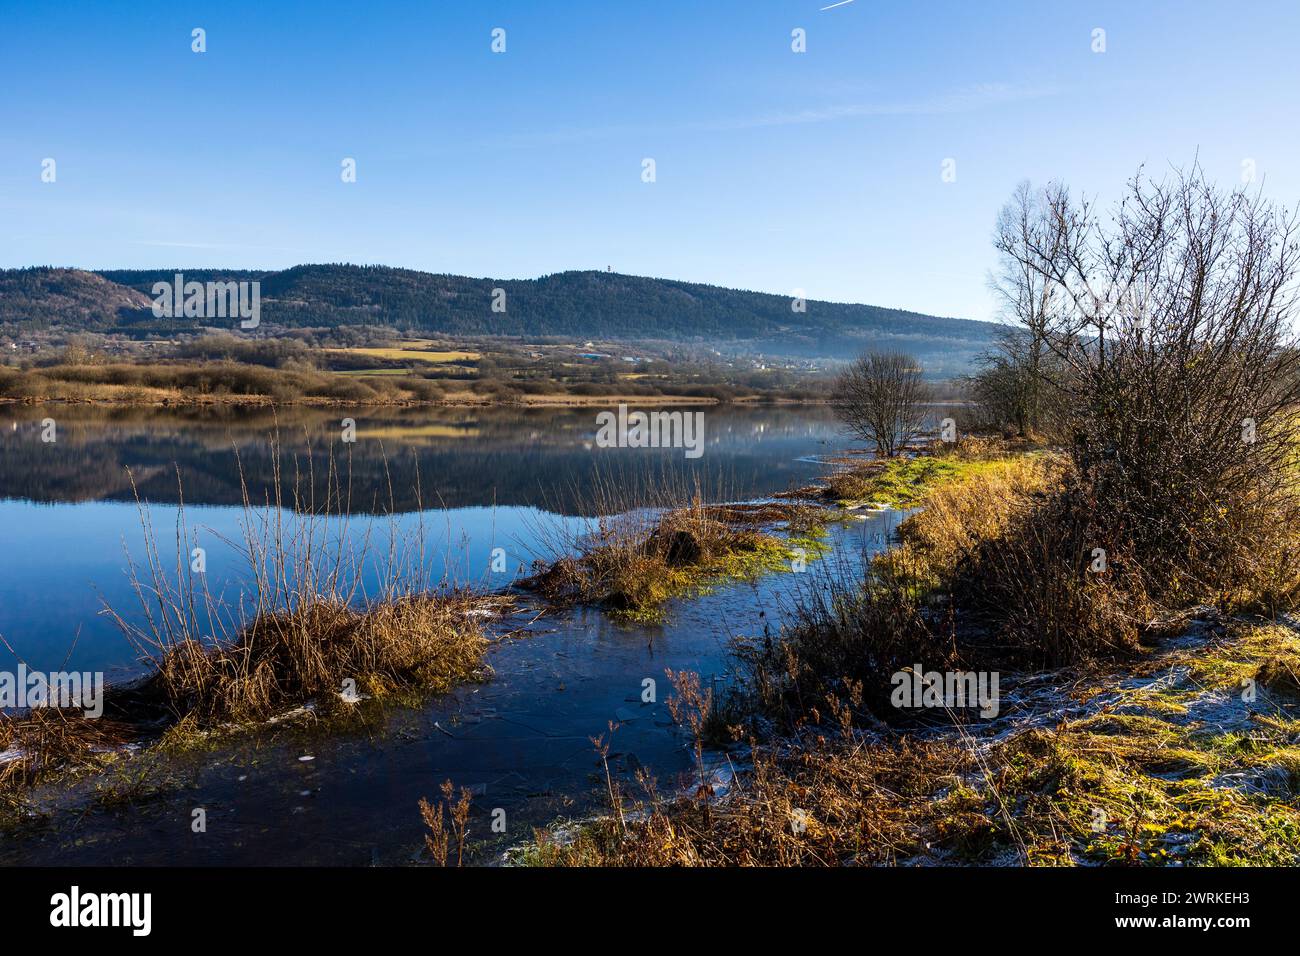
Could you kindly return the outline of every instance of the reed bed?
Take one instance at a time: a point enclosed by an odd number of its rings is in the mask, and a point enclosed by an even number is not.
[[[62,771],[96,767],[128,740],[176,744],[174,731],[200,732],[258,723],[312,702],[320,712],[344,713],[361,700],[404,690],[438,693],[491,673],[484,660],[489,641],[484,625],[513,607],[510,596],[478,593],[443,576],[431,579],[422,507],[415,528],[402,526],[394,509],[376,517],[354,517],[351,483],[332,455],[319,483],[312,465],[283,474],[278,437],[273,437],[274,477],[260,501],[255,499],[240,467],[243,508],[240,540],[226,542],[247,568],[235,595],[210,590],[207,575],[193,569],[199,537],[187,522],[180,472],[173,558],[165,558],[148,503],[135,495],[145,544],[141,563],[127,556],[129,580],[139,607],[133,612],[106,605],[104,612],[117,624],[146,667],[141,679],[105,689],[104,718],[89,719],[80,711],[41,708],[0,716],[0,796],[12,806],[26,790]]]
[[[1051,453],[1011,458],[993,456],[927,484],[916,512],[900,525],[897,546],[872,560],[863,579],[820,582],[804,590],[780,636],[738,642],[750,710],[739,731],[750,738],[749,765],[720,797],[702,779],[664,799],[644,772],[640,798],[618,792],[607,815],[579,825],[541,831],[521,861],[556,866],[952,864],[1297,865],[1300,723],[1295,719],[1300,653],[1295,623],[1262,624],[1249,614],[1262,610],[1266,621],[1295,603],[1295,537],[1286,502],[1246,502],[1240,518],[1250,561],[1207,570],[1190,560],[1176,578],[1154,582],[1136,550],[1104,523],[1105,513],[1068,459]],[[979,727],[946,708],[927,717],[889,706],[890,675],[917,664],[952,671],[999,670],[1013,682],[1008,714]],[[915,460],[890,467],[896,476],[940,474]],[[704,722],[681,720],[693,737],[700,766]],[[1091,564],[1098,541],[1109,544],[1104,568]],[[1177,633],[1181,641],[1161,646],[1155,637]],[[697,693],[699,715],[713,707]]]
[[[351,511],[352,486],[330,455],[320,498],[314,469],[283,475],[278,440],[274,438],[274,476],[262,502],[255,503],[240,467],[243,504],[242,541],[228,541],[247,565],[248,576],[239,596],[231,601],[208,590],[206,575],[192,573],[189,561],[195,539],[187,525],[182,494],[177,518],[175,567],[164,565],[147,506],[137,498],[146,544],[144,572],[132,561],[128,570],[141,613],[131,619],[111,608],[106,610],[150,667],[150,675],[133,690],[137,696],[162,700],[176,719],[193,718],[201,727],[224,721],[261,720],[311,699],[381,693],[406,686],[443,691],[480,673],[487,642],[480,621],[507,606],[507,598],[479,595],[446,580],[430,581],[423,510],[415,530],[402,530],[394,512],[359,526]]]

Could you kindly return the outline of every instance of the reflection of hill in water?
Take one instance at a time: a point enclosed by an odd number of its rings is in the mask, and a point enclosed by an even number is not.
[[[537,505],[568,513],[588,512],[600,482],[626,490],[642,487],[650,480],[700,478],[707,491],[740,497],[767,494],[807,480],[811,469],[795,460],[838,436],[829,410],[823,407],[705,407],[705,451],[701,460],[687,461],[681,449],[601,449],[594,447],[596,409],[508,409],[328,410],[293,408],[278,411],[226,409],[106,409],[76,406],[10,406],[0,410],[0,497],[40,501],[133,500],[128,467],[143,497],[158,503],[176,502],[178,466],[187,504],[240,505],[239,468],[243,468],[251,493],[262,501],[274,481],[273,435],[279,435],[284,493],[290,493],[296,467],[304,493],[313,469],[317,500],[323,501],[330,456],[351,486],[353,511],[386,511],[390,486],[397,511],[440,506]],[[48,416],[56,419],[59,440],[51,445],[40,441],[40,421]],[[357,421],[357,442],[342,443],[340,419],[351,416]],[[417,472],[422,495],[415,493]]]

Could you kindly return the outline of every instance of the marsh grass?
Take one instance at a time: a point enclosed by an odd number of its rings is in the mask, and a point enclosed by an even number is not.
[[[13,750],[17,757],[0,764],[0,790],[15,801],[34,785],[63,770],[99,767],[127,741],[143,741],[159,753],[184,751],[216,733],[257,724],[310,703],[321,717],[344,719],[361,712],[361,699],[445,692],[457,684],[487,677],[485,621],[503,613],[514,604],[508,596],[479,594],[448,579],[430,580],[423,510],[414,529],[402,527],[394,510],[354,528],[350,482],[331,454],[322,500],[315,499],[315,474],[281,474],[279,438],[272,438],[275,474],[262,502],[255,502],[240,468],[243,503],[242,541],[227,541],[248,569],[237,596],[211,592],[206,574],[192,572],[190,562],[198,537],[187,524],[179,471],[174,563],[165,560],[148,503],[135,496],[145,543],[142,567],[128,555],[128,577],[140,607],[134,615],[107,605],[105,609],[146,665],[142,679],[106,689],[103,719],[88,719],[76,712],[40,708],[0,718],[0,751]]]
[[[1161,640],[1183,631],[1198,606],[1209,605],[1226,614],[1250,612],[1272,616],[1294,605],[1300,571],[1300,540],[1284,496],[1223,509],[1240,526],[1238,546],[1208,567],[1196,554],[1159,564],[1168,576],[1155,580],[1129,535],[1107,523],[1107,513],[1065,455],[1044,451],[1007,457],[1001,443],[972,443],[953,449],[951,460],[917,458],[886,463],[872,473],[878,486],[920,489],[918,499],[895,493],[886,496],[920,506],[898,527],[896,546],[872,559],[860,580],[833,579],[802,593],[779,640],[741,643],[742,658],[750,669],[752,689],[764,708],[793,728],[822,719],[822,702],[850,681],[862,682],[866,708],[883,719],[898,719],[897,709],[887,706],[890,675],[919,661],[944,670],[1028,670],[1136,659]],[[1279,670],[1269,678],[1285,681],[1287,671]]]
[[[350,508],[351,485],[330,454],[322,501],[316,500],[316,475],[294,472],[292,483],[284,480],[278,438],[272,438],[274,470],[266,500],[255,506],[241,467],[240,482],[243,502],[242,541],[230,542],[250,570],[241,596],[229,601],[207,589],[207,575],[191,573],[188,560],[194,538],[186,524],[182,488],[176,526],[176,565],[169,570],[162,560],[148,507],[136,497],[146,541],[145,574],[132,561],[128,570],[140,607],[139,617],[129,619],[112,608],[106,610],[150,666],[151,674],[134,689],[137,696],[160,698],[176,720],[191,719],[201,728],[227,722],[264,720],[285,708],[319,698],[329,703],[348,693],[376,695],[411,685],[442,692],[478,673],[487,643],[478,618],[504,606],[506,599],[478,597],[450,582],[429,580],[423,508],[416,529],[404,532],[393,510],[379,527],[373,518],[357,529]]]
[[[825,479],[823,485],[814,492],[815,496],[847,506],[870,505],[909,509],[920,505],[930,491],[953,481],[981,473],[992,468],[1025,450],[1025,443],[967,437],[957,442],[931,441],[914,454],[904,457],[843,460]]]
[[[133,729],[116,721],[105,719],[89,720],[80,709],[37,707],[24,713],[0,715],[0,752],[6,755],[0,765],[0,827],[10,827],[28,817],[32,811],[25,797],[32,789],[61,774],[99,771],[111,762],[111,754],[133,737]]]
[[[457,868],[463,865],[472,799],[469,789],[461,788],[459,797],[455,796],[453,781],[447,778],[441,786],[442,799],[432,804],[425,797],[419,800],[418,805],[421,817],[428,831],[425,836],[425,847],[435,864],[444,867],[452,865],[452,851],[454,847],[454,864]]]
[[[234,361],[210,361],[201,363],[177,361],[169,363],[145,362],[119,362],[100,364],[61,364],[26,370],[0,368],[0,397],[31,402],[99,402],[140,404],[181,403],[210,404],[214,403],[348,405],[390,405],[438,402],[445,396],[445,386],[411,373],[391,378],[358,378],[305,367],[274,368]]]
[[[792,569],[795,559],[813,560],[822,553],[823,514],[816,507],[786,502],[754,504],[708,503],[702,480],[658,478],[632,488],[607,479],[597,480],[588,510],[597,516],[579,524],[556,524],[538,530],[537,537],[552,557],[535,561],[532,575],[517,584],[556,605],[597,604],[620,619],[641,623],[660,622],[671,599],[699,594],[727,581],[753,580],[766,573]],[[716,491],[707,497],[726,502],[726,494]]]
[[[565,834],[539,833],[523,860],[537,865],[833,865],[935,863],[1062,865],[1296,865],[1300,858],[1300,721],[1296,717],[1300,647],[1294,627],[1236,622],[1156,651],[1154,639],[1260,606],[1274,614],[1292,590],[1294,527],[1251,512],[1240,516],[1248,540],[1261,543],[1247,566],[1218,581],[1194,569],[1155,592],[1131,551],[1111,547],[1109,574],[1091,574],[1086,560],[1103,527],[1067,459],[1044,454],[991,460],[963,473],[929,471],[920,509],[900,525],[898,546],[872,560],[863,580],[826,580],[804,590],[782,635],[737,642],[752,704],[774,722],[752,724],[752,765],[720,799],[701,787],[666,800],[651,792],[628,810],[625,829],[601,817]],[[905,720],[887,706],[888,676],[919,661],[936,668],[1029,670],[1057,689],[1025,707],[1054,708],[1057,717],[986,732],[949,713]],[[706,695],[688,685],[688,724],[698,742]],[[1218,598],[1198,608],[1187,604],[1196,597]]]
[[[1063,464],[1047,455],[993,458],[933,480],[925,494],[924,506],[899,524],[896,545],[869,560],[860,578],[832,569],[816,576],[811,585],[797,592],[780,636],[737,641],[736,650],[746,674],[747,688],[757,707],[788,729],[819,722],[828,714],[827,701],[857,699],[851,706],[888,719],[898,715],[888,702],[891,675],[920,661],[937,668],[982,669],[979,665],[1016,656],[1014,640],[988,646],[986,634],[960,630],[952,591],[957,581],[976,576],[975,563],[986,542],[1000,541],[1034,510],[1059,479]]]

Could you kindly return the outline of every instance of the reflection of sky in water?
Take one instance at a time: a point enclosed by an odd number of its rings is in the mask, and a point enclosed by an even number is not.
[[[140,604],[129,583],[127,550],[143,581],[147,578],[145,539],[135,504],[96,502],[53,506],[0,500],[0,522],[6,544],[0,550],[0,633],[34,669],[56,669],[76,640],[71,664],[83,669],[107,670],[130,666],[134,655],[118,628],[100,611],[104,601],[131,618],[139,617]],[[441,582],[497,588],[510,583],[520,567],[546,551],[536,532],[559,523],[586,525],[583,519],[566,519],[522,507],[460,508],[425,514],[425,578],[435,587]],[[242,553],[245,514],[242,508],[187,506],[185,515],[191,539],[206,550],[208,588],[232,602],[240,592],[247,565]],[[359,557],[367,531],[364,584],[373,592],[378,563],[386,554],[390,526],[388,518],[351,518],[348,534]],[[176,507],[156,504],[148,509],[164,568],[174,581]],[[492,551],[498,546],[507,552],[507,574],[489,574]],[[418,531],[419,515],[407,514],[395,519],[400,533]]]
[[[393,708],[383,729],[312,734],[269,743],[263,736],[239,738],[199,759],[187,785],[125,810],[75,815],[75,824],[37,839],[0,841],[0,863],[307,865],[403,864],[418,858],[424,832],[415,807],[420,797],[433,797],[443,779],[472,789],[471,842],[488,844],[478,859],[489,859],[502,845],[529,841],[533,828],[561,819],[579,819],[603,805],[603,775],[589,738],[608,733],[610,720],[620,724],[611,741],[610,768],[631,794],[641,792],[633,777],[638,767],[650,769],[663,793],[682,785],[693,759],[686,737],[672,727],[665,701],[672,692],[664,669],[691,670],[726,683],[732,668],[727,641],[734,636],[758,637],[778,627],[782,612],[800,590],[821,586],[821,561],[807,575],[775,574],[672,605],[663,627],[624,627],[591,608],[545,617],[531,625],[528,636],[497,642],[487,657],[496,674],[484,684],[462,686],[417,708]],[[850,572],[863,552],[881,547],[896,519],[885,512],[832,530],[839,554]],[[199,837],[190,832],[190,813],[197,804],[208,808],[209,832]],[[490,833],[492,809],[505,809],[509,829],[499,838]],[[657,702],[644,705],[639,698],[646,678],[657,681]]]
[[[208,587],[232,601],[240,594],[246,561],[231,546],[243,543],[237,464],[242,463],[253,497],[262,499],[271,480],[268,428],[277,422],[251,414],[192,418],[164,413],[97,416],[88,410],[60,409],[60,442],[44,446],[33,429],[48,410],[26,408],[4,433],[0,466],[0,572],[0,633],[34,669],[58,668],[75,643],[69,665],[121,676],[134,666],[133,649],[102,610],[104,601],[130,617],[139,616],[139,601],[129,585],[126,550],[139,568],[145,563],[144,536],[125,472],[129,466],[146,499],[162,562],[170,572],[176,560],[176,466],[185,484],[187,525],[207,552]],[[500,588],[541,553],[557,523],[576,523],[553,512],[583,512],[593,492],[582,483],[608,481],[625,490],[662,477],[664,467],[685,467],[680,450],[592,450],[587,432],[594,430],[595,409],[576,411],[443,410],[358,416],[359,442],[347,448],[354,503],[364,501],[391,480],[396,497],[419,476],[425,506],[441,501],[447,508],[423,513],[427,579]],[[814,477],[820,466],[801,458],[844,445],[826,409],[707,409],[709,445],[703,464],[706,496],[764,496]],[[294,454],[290,435],[332,435],[337,413],[303,411],[305,421],[279,424],[286,462]],[[349,537],[358,547],[368,526],[371,561],[385,553],[388,518],[353,517]],[[507,574],[488,574],[493,548],[507,551]],[[419,513],[405,513],[396,520],[403,529],[416,529]]]

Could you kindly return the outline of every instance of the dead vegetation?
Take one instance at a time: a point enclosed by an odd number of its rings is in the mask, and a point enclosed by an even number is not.
[[[1268,497],[1246,496],[1205,521],[1233,523],[1237,537],[1212,560],[1194,547],[1176,561],[1166,555],[1156,565],[1164,576],[1152,575],[1143,540],[1128,533],[1130,502],[1108,501],[1070,455],[1047,450],[1012,457],[999,453],[1003,443],[973,443],[963,450],[874,463],[869,471],[841,471],[865,486],[853,492],[869,499],[920,507],[898,527],[898,544],[871,560],[861,581],[831,579],[801,595],[779,640],[750,641],[739,646],[757,699],[789,727],[803,726],[828,694],[842,698],[846,683],[861,682],[866,709],[887,720],[898,714],[887,702],[890,675],[921,660],[929,667],[966,671],[1029,670],[1131,659],[1187,626],[1194,608],[1209,604],[1225,614],[1262,613],[1270,617],[1293,606],[1300,583],[1300,539],[1295,534],[1295,471],[1270,483]],[[1188,508],[1183,520],[1199,520]]]
[[[817,866],[926,864],[1027,865],[1296,865],[1300,860],[1300,726],[1293,700],[1265,696],[1243,700],[1239,669],[1252,670],[1262,653],[1293,655],[1300,644],[1291,629],[1234,627],[1226,636],[1196,643],[1149,661],[1121,689],[1114,677],[1055,675],[1062,685],[1045,714],[1019,713],[1026,729],[1004,734],[957,728],[920,735],[859,728],[833,700],[826,703],[827,723],[789,738],[754,744],[751,766],[721,798],[691,790],[666,800],[649,787],[629,805],[625,829],[606,817],[567,830],[539,832],[521,861],[548,866]]]
[[[52,707],[37,707],[25,713],[0,715],[0,827],[11,825],[23,817],[27,809],[23,798],[32,788],[61,773],[98,770],[104,766],[110,755],[133,737],[133,728],[109,719],[87,719],[81,710]]]
[[[489,608],[488,601],[465,594],[445,596],[409,595],[359,610],[339,601],[317,600],[289,611],[258,616],[229,644],[208,645],[187,637],[165,648],[153,674],[134,690],[138,695],[158,694],[179,717],[193,716],[202,727],[224,722],[265,720],[290,706],[351,691],[372,697],[400,687],[420,687],[439,693],[478,675],[487,642],[473,613]]]
[[[243,541],[235,543],[249,570],[246,594],[230,602],[208,590],[206,574],[194,574],[185,559],[193,541],[181,506],[177,519],[177,565],[172,571],[163,564],[147,507],[140,503],[141,521],[146,530],[146,576],[131,563],[131,580],[140,603],[139,614],[129,619],[111,607],[108,612],[150,666],[150,675],[133,689],[136,698],[161,698],[174,719],[192,718],[205,727],[228,721],[256,721],[312,699],[381,694],[404,686],[442,691],[477,674],[487,645],[479,621],[509,605],[508,598],[479,596],[427,578],[423,524],[408,534],[399,527],[394,514],[377,530],[373,521],[356,529],[348,506],[346,485],[331,458],[322,502],[297,490],[317,487],[312,475],[300,476],[283,498],[277,446],[272,500],[255,507],[241,473],[244,502]]]
[[[549,550],[562,556],[535,562],[534,573],[517,584],[557,605],[589,604],[599,606],[624,619],[641,622],[660,621],[669,600],[700,592],[721,581],[750,579],[767,572],[789,569],[801,550],[808,560],[820,553],[821,510],[810,506],[785,502],[757,504],[706,504],[699,486],[688,489],[663,485],[647,489],[630,508],[627,498],[607,499],[594,509],[601,515],[580,530],[550,534]]]
[[[463,863],[468,831],[471,803],[471,793],[463,787],[456,798],[452,781],[448,778],[441,786],[442,799],[433,804],[423,797],[419,800],[418,805],[421,817],[428,831],[425,837],[425,847],[435,864],[442,867],[453,865],[459,868]],[[454,863],[451,855],[454,847]]]
[[[1067,650],[1042,644],[1042,622],[1016,617],[1005,596],[998,620],[991,612],[977,620],[972,613],[984,595],[979,586],[1002,589],[1004,583],[991,579],[993,561],[1004,570],[1011,562],[1001,549],[1024,548],[1019,539],[1035,522],[1042,506],[1062,480],[1067,464],[1055,456],[1040,455],[967,461],[965,471],[953,471],[929,486],[921,508],[898,527],[898,544],[871,560],[861,582],[832,577],[802,592],[779,639],[742,641],[736,649],[748,673],[750,690],[761,709],[793,729],[818,720],[827,698],[844,700],[851,685],[865,708],[878,716],[897,716],[888,702],[891,675],[918,662],[941,669],[991,669],[1055,657],[1055,664],[1069,663]],[[1077,587],[1089,584],[1079,570]]]
[[[1295,865],[1300,859],[1300,717],[1296,716],[1300,645],[1293,627],[1232,624],[1154,652],[1159,639],[1185,633],[1200,613],[1215,621],[1259,607],[1273,614],[1295,573],[1291,526],[1255,525],[1252,573],[1233,572],[1233,588],[1206,586],[1207,576],[1185,577],[1152,597],[1129,552],[1115,548],[1101,571],[1094,570],[1088,545],[1105,510],[1088,498],[1068,456],[1041,454],[983,461],[978,468],[929,481],[919,510],[900,525],[897,546],[873,559],[864,580],[809,589],[779,638],[743,641],[737,649],[747,670],[749,705],[775,723],[747,722],[751,763],[721,798],[702,779],[663,799],[645,777],[639,800],[620,793],[626,828],[605,817],[572,828],[538,833],[522,860],[537,865],[838,865],[947,863],[1046,865]],[[904,726],[887,701],[889,675],[917,663],[959,670],[1006,667],[1056,686],[1015,715],[1016,724],[967,725],[952,712]],[[684,719],[703,765],[701,715],[714,706],[686,679],[693,705]]]

